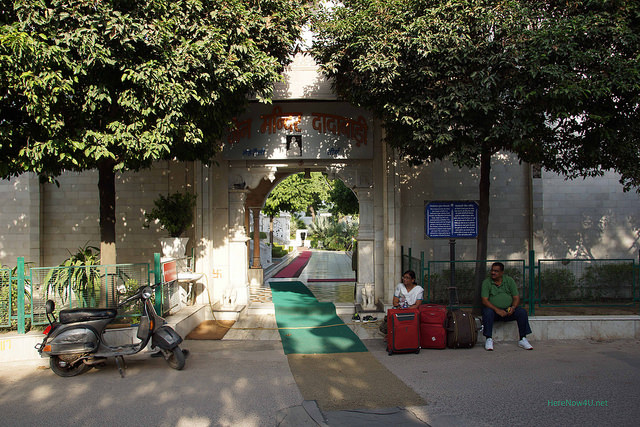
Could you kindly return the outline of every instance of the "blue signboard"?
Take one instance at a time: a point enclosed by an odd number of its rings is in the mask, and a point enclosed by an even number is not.
[[[425,233],[428,238],[473,238],[477,237],[478,231],[478,205],[474,202],[460,202],[452,201],[450,202],[431,202],[426,205],[425,210]]]

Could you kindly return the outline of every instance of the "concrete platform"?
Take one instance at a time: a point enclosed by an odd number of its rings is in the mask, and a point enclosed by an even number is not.
[[[597,341],[627,339],[640,340],[640,316],[541,316],[529,318],[533,333],[527,336],[532,343],[550,340],[575,340],[588,339]],[[233,310],[212,311],[207,305],[186,306],[178,313],[167,318],[167,322],[183,337],[203,321],[215,319],[222,320],[236,320],[236,324],[225,336],[224,340],[280,340],[273,304],[261,304],[247,308],[243,306]],[[32,332],[23,335],[13,334],[0,334],[0,362],[40,359],[34,347],[44,338],[41,332]],[[336,304],[338,315],[361,339],[383,339],[378,327],[384,316],[383,312],[369,313],[378,319],[373,322],[354,322],[351,317],[355,311],[353,304]],[[518,335],[516,322],[496,324],[493,336],[495,343],[517,341]],[[127,328],[107,330],[105,339],[112,344],[135,342],[136,327]],[[479,330],[478,342],[483,344],[484,338]]]

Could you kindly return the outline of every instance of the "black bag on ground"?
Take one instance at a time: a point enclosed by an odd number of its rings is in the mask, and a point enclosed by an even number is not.
[[[447,311],[447,346],[450,348],[470,348],[474,346],[477,340],[477,330],[475,321],[472,315],[460,309],[456,309]]]
[[[459,308],[459,304],[456,287],[449,287],[449,293],[450,305],[447,311],[446,327],[447,333],[447,346],[450,348],[470,348],[474,346],[477,340],[477,329],[475,319],[471,314],[464,311]]]

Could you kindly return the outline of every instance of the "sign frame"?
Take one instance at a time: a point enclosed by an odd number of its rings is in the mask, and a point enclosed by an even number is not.
[[[475,239],[478,235],[478,202],[473,200],[464,200],[450,201],[425,201],[425,238],[430,239]]]

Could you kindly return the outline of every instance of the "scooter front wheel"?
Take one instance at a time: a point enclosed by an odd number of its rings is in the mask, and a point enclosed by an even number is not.
[[[185,355],[182,349],[178,346],[177,346],[171,350],[164,350],[162,351],[167,362],[171,368],[178,370],[182,370],[185,365]]]
[[[82,374],[90,370],[91,366],[86,364],[81,361],[76,361],[75,363],[68,357],[62,358],[56,355],[52,355],[50,358],[50,367],[53,372],[59,376],[64,377],[70,377]],[[68,358],[70,360],[64,360]]]

